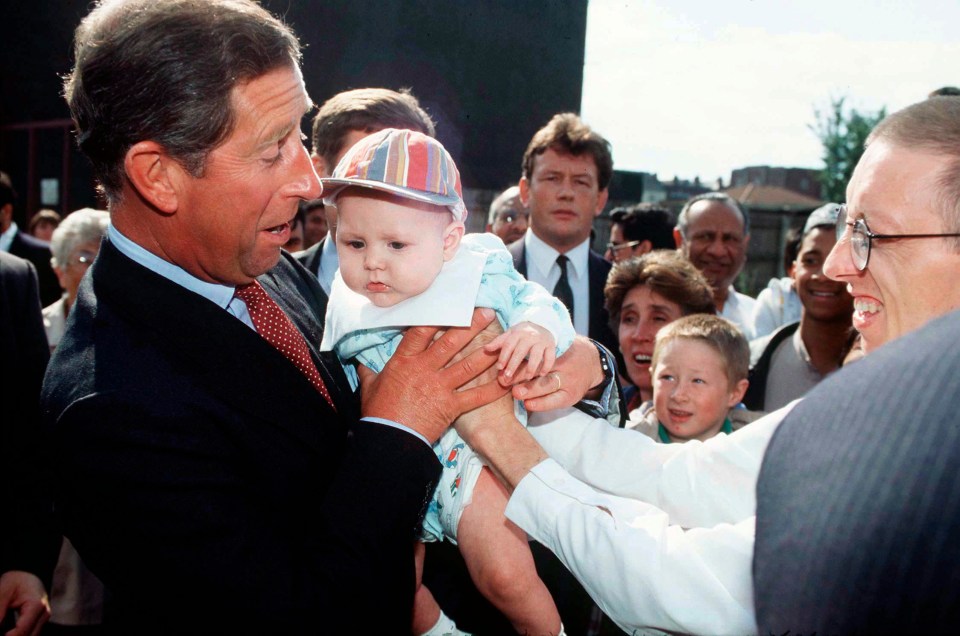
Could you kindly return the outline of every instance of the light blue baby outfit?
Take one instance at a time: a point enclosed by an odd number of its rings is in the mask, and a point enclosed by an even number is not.
[[[493,308],[504,330],[527,320],[549,330],[557,341],[556,354],[561,355],[572,343],[575,334],[567,309],[538,284],[527,281],[515,270],[511,256],[500,239],[493,234],[466,234],[457,253],[443,268],[426,292],[390,307],[377,307],[364,297],[347,288],[338,272],[332,287],[321,350],[336,350],[355,388],[357,380],[354,368],[347,363],[355,358],[378,373],[394,353],[405,328],[418,325],[469,326],[474,307]],[[451,427],[433,447],[443,467],[439,484],[429,505],[423,524],[422,541],[437,541],[445,537],[456,543],[456,530],[463,508],[469,504],[474,486],[483,464]],[[521,403],[517,401],[516,412],[521,423],[526,424],[526,414]]]

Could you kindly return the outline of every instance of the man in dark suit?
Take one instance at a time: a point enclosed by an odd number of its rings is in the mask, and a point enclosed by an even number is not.
[[[25,634],[47,621],[50,615],[47,593],[59,549],[60,534],[55,526],[46,479],[45,448],[40,434],[39,401],[41,383],[49,355],[40,309],[35,270],[30,262],[0,251],[0,378],[0,408],[3,412],[0,422],[0,503],[4,510],[0,525],[0,631],[5,632],[16,624]],[[13,618],[14,611],[19,613],[18,619]]]
[[[519,185],[521,200],[529,211],[529,228],[524,238],[509,245],[517,270],[529,280],[539,283],[567,304],[577,332],[601,343],[614,353],[619,351],[618,341],[611,328],[603,300],[603,290],[611,265],[599,254],[591,250],[589,243],[594,220],[602,211],[607,201],[613,166],[609,143],[572,113],[557,114],[534,135],[524,154]],[[561,255],[565,258],[563,273],[557,259]],[[569,290],[569,296],[564,298],[564,290]]]
[[[433,137],[435,133],[434,122],[409,91],[397,91],[381,88],[364,88],[345,91],[333,96],[322,105],[313,121],[311,138],[312,148],[311,159],[319,176],[328,177],[344,154],[361,138],[387,128],[411,129]],[[336,246],[336,231],[337,211],[334,206],[324,206],[321,202],[328,230],[326,236],[310,247],[295,254],[296,258],[318,278],[322,291],[320,311],[323,317],[331,285],[339,264]]]
[[[0,170],[0,251],[5,251],[32,262],[37,275],[39,284],[40,300],[44,308],[60,298],[62,291],[51,265],[51,253],[49,243],[43,241],[21,231],[13,219],[14,207],[16,200],[16,192],[8,175]]]
[[[320,196],[319,182],[300,139],[300,119],[311,108],[299,68],[299,42],[287,27],[252,0],[136,0],[98,5],[76,30],[76,64],[64,87],[81,143],[108,197],[112,225],[98,257],[79,290],[67,331],[52,357],[41,401],[54,444],[58,507],[67,536],[112,594],[112,624],[118,633],[306,633],[403,632],[409,629],[414,588],[413,535],[440,467],[430,445],[457,415],[505,393],[493,383],[460,393],[456,389],[495,359],[481,351],[447,369],[444,364],[490,319],[478,316],[470,330],[452,330],[433,343],[433,329],[411,329],[390,365],[375,378],[362,374],[363,401],[351,395],[338,363],[317,354],[323,321],[316,308],[320,291],[315,278],[282,250],[299,201]]]

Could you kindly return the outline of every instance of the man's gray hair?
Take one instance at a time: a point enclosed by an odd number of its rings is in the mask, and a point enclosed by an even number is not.
[[[718,192],[709,192],[703,194],[697,195],[691,198],[685,203],[678,216],[676,227],[685,240],[687,237],[687,230],[689,223],[689,214],[692,206],[701,201],[717,202],[725,205],[738,214],[742,222],[744,235],[749,234],[749,216],[747,212],[741,208],[735,199],[726,193]]]
[[[68,263],[70,256],[79,245],[90,242],[99,242],[106,232],[109,224],[109,212],[90,208],[84,208],[75,211],[66,217],[53,232],[50,245],[51,253],[51,263],[53,267],[65,267]]]

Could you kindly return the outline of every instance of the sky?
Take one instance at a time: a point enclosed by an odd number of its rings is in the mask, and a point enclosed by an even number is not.
[[[945,85],[960,86],[960,1],[946,0],[589,0],[581,117],[612,143],[615,169],[658,173],[660,180],[699,178],[712,185],[719,176],[727,185],[732,169],[753,165],[822,168],[822,146],[810,127],[816,123],[815,111],[827,111],[833,98],[845,97],[847,106],[872,113],[885,106],[889,113],[925,98],[930,91]]]

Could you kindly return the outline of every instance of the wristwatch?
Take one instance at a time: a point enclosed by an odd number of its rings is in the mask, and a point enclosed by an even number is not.
[[[591,339],[591,343],[596,347],[598,351],[601,368],[603,372],[603,380],[598,384],[590,389],[591,391],[600,387],[604,387],[614,379],[614,372],[615,364],[612,360],[612,356],[608,350],[601,344]]]

